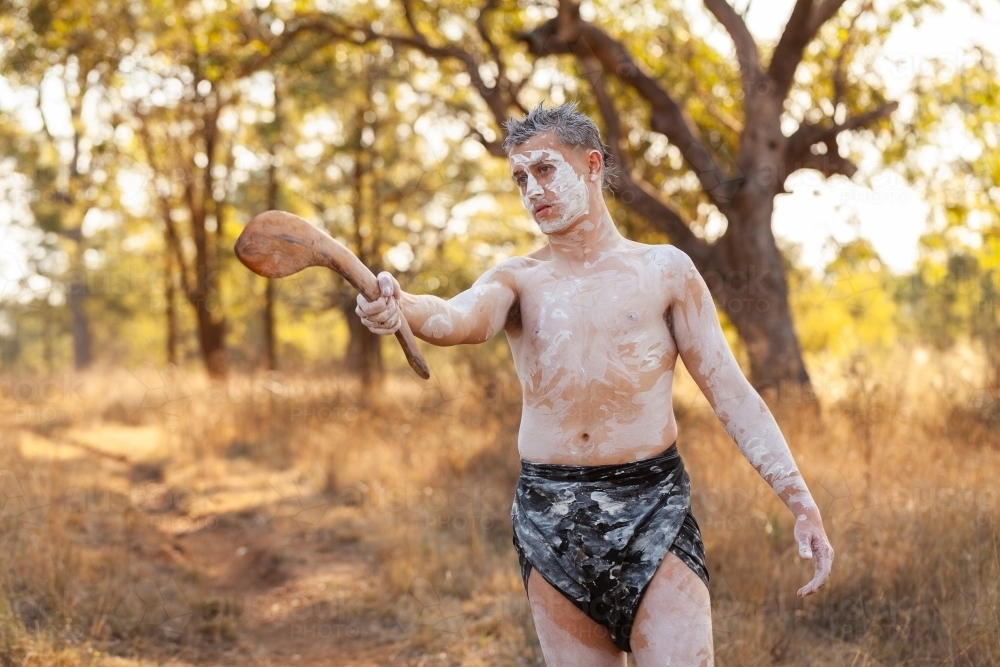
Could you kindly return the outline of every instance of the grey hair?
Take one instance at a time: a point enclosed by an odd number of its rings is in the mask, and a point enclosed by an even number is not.
[[[603,160],[602,185],[610,188],[616,171],[614,162],[608,147],[602,142],[599,129],[589,117],[579,112],[575,102],[569,102],[546,110],[541,102],[522,118],[511,117],[504,125],[507,133],[502,145],[508,157],[513,149],[539,134],[550,131],[554,132],[560,141],[569,146],[591,149],[601,152]]]

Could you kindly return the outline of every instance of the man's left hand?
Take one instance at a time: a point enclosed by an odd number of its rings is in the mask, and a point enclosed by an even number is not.
[[[796,521],[794,532],[795,539],[799,546],[799,554],[802,558],[814,560],[815,573],[811,581],[797,591],[798,596],[804,598],[818,591],[828,580],[831,572],[834,555],[834,551],[826,535],[821,521],[808,517]]]

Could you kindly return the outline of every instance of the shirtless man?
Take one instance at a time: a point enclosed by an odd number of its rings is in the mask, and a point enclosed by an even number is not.
[[[639,667],[714,665],[708,578],[700,532],[690,509],[689,480],[675,446],[678,429],[672,407],[673,371],[678,354],[743,454],[796,517],[794,532],[801,557],[814,560],[815,575],[797,594],[808,597],[827,582],[834,557],[819,512],[770,411],[742,373],[726,341],[710,293],[688,255],[672,245],[643,245],[621,236],[603,199],[608,153],[593,122],[569,104],[547,110],[539,106],[522,119],[510,119],[505,147],[525,206],[549,241],[529,256],[511,258],[483,274],[470,289],[449,300],[403,292],[390,273],[379,274],[383,297],[371,303],[359,295],[357,312],[372,331],[385,335],[398,329],[400,312],[418,337],[439,346],[481,343],[505,331],[524,393],[518,447],[523,466],[512,511],[515,544],[541,647],[548,667],[625,666],[627,650],[633,652]]]

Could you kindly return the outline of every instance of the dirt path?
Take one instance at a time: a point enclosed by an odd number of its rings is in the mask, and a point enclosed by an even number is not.
[[[86,478],[103,491],[127,494],[128,504],[120,510],[130,515],[132,545],[106,544],[97,548],[129,548],[129,570],[142,572],[166,600],[165,590],[177,582],[180,593],[173,602],[177,612],[163,623],[164,632],[174,639],[150,632],[149,657],[171,665],[340,665],[347,667],[398,665],[429,667],[459,664],[445,655],[415,648],[408,640],[426,619],[428,610],[410,600],[391,600],[380,583],[385,577],[375,553],[356,538],[356,526],[365,519],[356,508],[330,505],[325,495],[294,471],[270,471],[240,456],[180,466],[165,458],[164,452],[148,442],[157,434],[139,427],[107,426],[96,429],[43,433],[24,429],[17,435],[21,454],[28,458],[61,462],[72,471],[75,485]],[[132,591],[148,602],[149,597],[136,588]],[[140,664],[116,660],[115,665]]]

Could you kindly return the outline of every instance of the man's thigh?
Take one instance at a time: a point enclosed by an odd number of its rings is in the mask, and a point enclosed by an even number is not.
[[[710,599],[708,589],[695,572],[675,555],[669,551],[658,567],[645,592],[638,608],[630,639],[632,650],[639,667],[713,667],[714,663]]]
[[[542,649],[546,667],[625,667],[627,655],[613,644],[608,630],[588,617],[532,568],[528,581],[528,595],[536,630]]]

